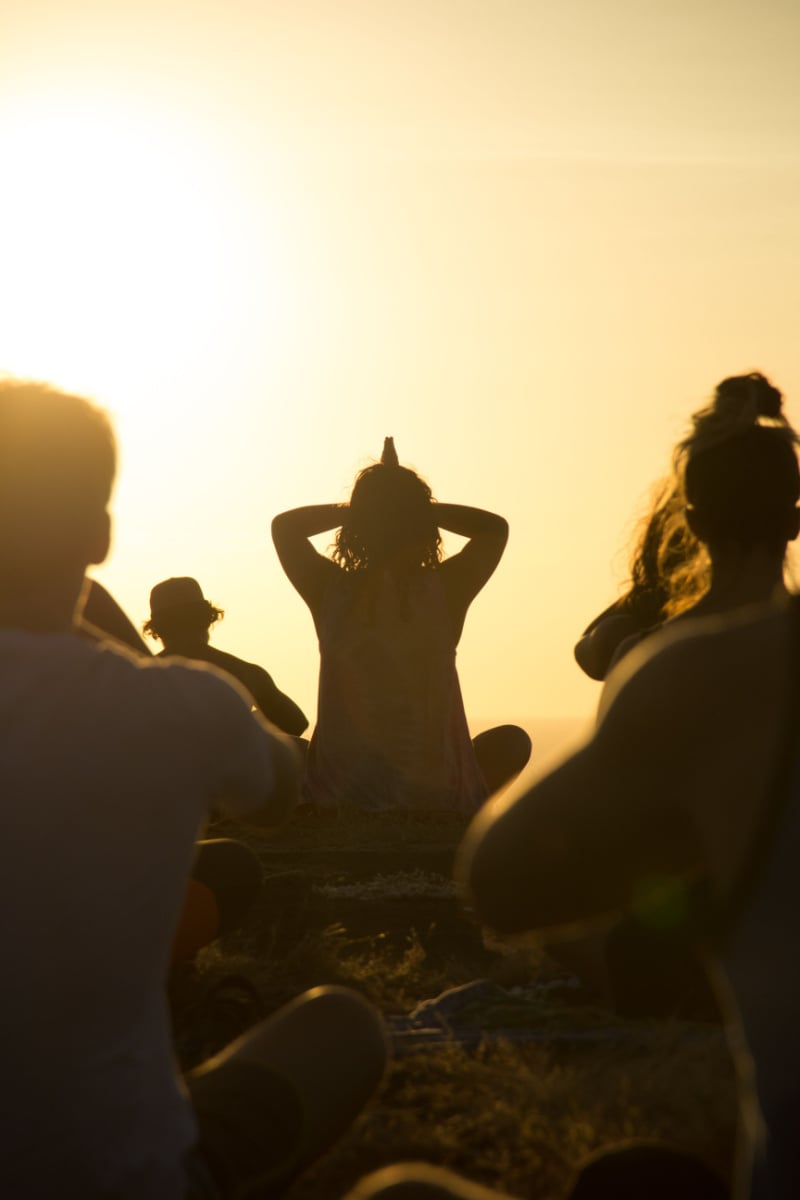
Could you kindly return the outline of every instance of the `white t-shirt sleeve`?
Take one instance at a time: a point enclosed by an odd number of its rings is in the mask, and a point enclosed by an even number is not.
[[[195,736],[205,742],[198,749],[207,762],[210,802],[229,816],[243,816],[268,807],[276,784],[275,754],[285,752],[258,714],[251,712],[252,698],[236,681],[208,666],[191,665],[188,669],[193,677],[186,680],[188,699],[198,718]]]

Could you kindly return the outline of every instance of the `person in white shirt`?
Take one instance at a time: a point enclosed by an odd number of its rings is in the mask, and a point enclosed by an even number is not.
[[[233,1194],[252,1178],[269,1180],[273,1195],[344,1129],[376,1088],[386,1055],[382,1024],[365,1000],[341,988],[319,988],[299,998],[184,1081],[175,1066],[164,988],[170,949],[198,834],[210,807],[265,826],[281,823],[297,800],[300,766],[291,740],[250,712],[250,699],[241,688],[210,666],[152,661],[78,636],[74,624],[88,565],[103,562],[110,544],[109,499],[115,471],[115,440],[106,416],[85,400],[37,383],[0,380],[0,705],[0,893],[5,967],[0,1012],[4,1040],[0,1136],[0,1192],[22,1200],[54,1195],[125,1200],[183,1200]]]

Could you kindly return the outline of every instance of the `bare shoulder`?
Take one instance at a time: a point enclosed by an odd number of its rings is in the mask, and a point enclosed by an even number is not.
[[[650,718],[655,703],[661,711],[663,724],[675,733],[699,719],[707,736],[722,720],[744,722],[756,712],[778,711],[784,701],[790,670],[788,649],[792,635],[789,605],[756,606],[723,618],[709,617],[678,623],[660,632],[632,651],[612,673],[601,698],[598,733],[609,720],[615,725],[622,717],[627,722]]]
[[[651,802],[683,815],[694,827],[704,850],[702,854],[714,891],[724,897],[736,879],[769,798],[786,733],[793,672],[793,618],[787,605],[747,610],[725,619],[708,618],[682,623],[631,654],[609,680],[594,741],[599,762],[609,764],[623,756],[638,761],[640,779],[650,767]]]
[[[774,780],[774,764],[785,734],[793,620],[785,608],[762,610],[719,621],[707,618],[652,637],[609,676],[594,736],[559,765],[510,795],[485,805],[469,829],[459,860],[458,872],[484,921],[508,931],[573,924],[624,907],[642,877],[702,872],[722,899],[737,877]]]

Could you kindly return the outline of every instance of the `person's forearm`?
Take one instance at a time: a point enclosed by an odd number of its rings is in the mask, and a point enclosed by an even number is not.
[[[265,714],[282,732],[299,737],[308,727],[308,719],[298,705],[288,696],[281,692],[276,688],[268,706],[261,706]]]
[[[343,513],[347,510],[347,505],[334,503],[305,506],[291,510],[278,515],[272,521],[273,538],[287,537],[294,538],[300,537],[309,538],[342,525]]]
[[[433,503],[431,507],[436,523],[439,528],[467,538],[477,537],[482,535],[507,536],[508,524],[505,518],[491,512],[474,507],[450,503]]]

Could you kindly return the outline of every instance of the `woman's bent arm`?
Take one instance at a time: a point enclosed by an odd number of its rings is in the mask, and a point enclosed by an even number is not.
[[[489,579],[502,557],[508,539],[508,524],[505,518],[493,513],[469,506],[447,503],[434,503],[431,507],[438,527],[470,539],[461,550],[444,561],[441,568],[442,577],[447,593],[456,640],[460,637],[469,604]]]
[[[278,557],[287,576],[314,613],[332,573],[339,570],[334,563],[315,549],[309,539],[317,534],[340,527],[346,506],[342,504],[322,504],[297,508],[278,515],[272,521],[272,537]]]

